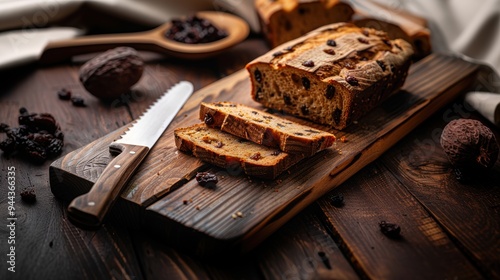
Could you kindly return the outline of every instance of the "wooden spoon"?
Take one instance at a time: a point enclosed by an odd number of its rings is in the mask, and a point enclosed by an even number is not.
[[[197,17],[206,19],[210,21],[218,28],[223,29],[228,33],[227,37],[210,43],[194,44],[187,44],[171,40],[165,37],[165,33],[171,26],[171,22],[162,25],[152,30],[142,32],[118,34],[85,36],[72,39],[50,42],[45,48],[40,58],[40,62],[45,63],[52,63],[64,60],[76,55],[88,53],[105,51],[112,48],[120,46],[128,46],[140,50],[152,51],[166,54],[175,57],[186,59],[198,59],[205,58],[220,53],[225,50],[244,40],[249,35],[249,28],[247,23],[239,17],[226,13],[214,11],[196,12]]]

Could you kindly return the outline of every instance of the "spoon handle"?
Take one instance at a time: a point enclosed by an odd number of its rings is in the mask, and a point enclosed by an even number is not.
[[[139,32],[137,33],[96,35],[79,37],[71,39],[49,42],[44,49],[40,58],[39,61],[46,64],[60,62],[70,58],[75,55],[97,52],[101,52],[113,48],[120,46],[128,46],[139,50],[156,51],[160,51],[163,49],[157,45],[154,40],[147,36],[147,32]]]

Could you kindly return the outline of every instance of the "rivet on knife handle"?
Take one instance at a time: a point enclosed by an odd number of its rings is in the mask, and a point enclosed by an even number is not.
[[[121,152],[110,162],[89,192],[74,199],[69,206],[68,211],[70,220],[82,227],[93,228],[100,226],[106,214],[137,167],[148,154],[149,148],[144,146],[139,146],[127,144],[113,144],[113,148],[118,148]]]

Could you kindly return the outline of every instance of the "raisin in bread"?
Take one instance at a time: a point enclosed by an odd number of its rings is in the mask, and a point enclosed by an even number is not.
[[[234,135],[251,141],[263,145],[276,148],[288,153],[300,153],[309,156],[313,155],[319,151],[332,146],[335,140],[335,136],[333,134],[288,120],[245,105],[226,102],[218,102],[214,103],[201,103],[200,110],[200,118],[208,126],[217,128]]]
[[[229,170],[234,174],[240,169],[248,175],[266,179],[273,179],[297,162],[301,160],[304,156],[300,154],[290,154],[282,152],[276,149],[257,144],[222,131],[218,129],[208,127],[204,124],[197,124],[192,126],[183,128],[179,128],[174,131],[176,145],[179,150],[193,155],[203,161]]]
[[[343,129],[353,121],[357,120],[402,86],[405,81],[413,52],[412,47],[408,42],[400,39],[390,40],[385,32],[368,28],[360,28],[351,23],[337,23],[319,28],[302,37],[282,45],[247,64],[246,68],[250,74],[252,98],[266,107],[272,108],[339,129]]]
[[[283,43],[299,37],[321,26],[332,23],[350,21],[354,12],[350,5],[336,0],[255,0],[254,4],[258,14],[261,24],[261,29],[271,46],[275,47]]]

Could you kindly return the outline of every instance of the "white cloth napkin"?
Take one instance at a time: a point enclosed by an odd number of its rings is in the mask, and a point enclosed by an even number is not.
[[[431,33],[433,52],[445,53],[461,57],[466,60],[488,66],[483,68],[480,75],[481,85],[481,90],[475,90],[467,93],[465,100],[470,109],[475,109],[494,124],[500,126],[498,113],[500,108],[500,1],[496,0],[477,0],[473,1],[453,0],[374,0],[393,8],[405,10],[427,19]],[[362,4],[362,0],[350,0],[353,6]]]

